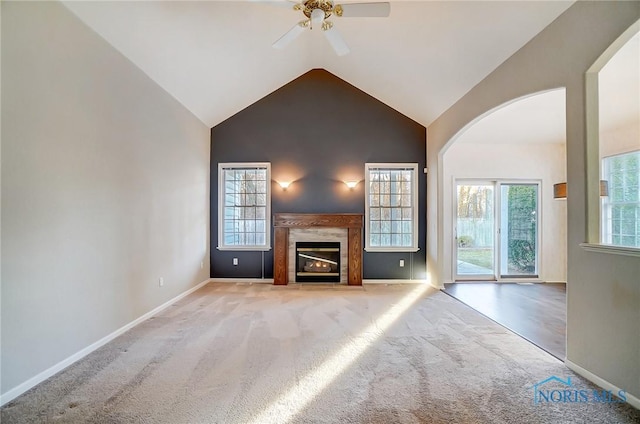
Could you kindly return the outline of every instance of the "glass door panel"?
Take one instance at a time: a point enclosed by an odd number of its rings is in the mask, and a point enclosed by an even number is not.
[[[456,279],[495,279],[495,226],[494,203],[495,198],[494,183],[465,183],[457,183],[456,252]]]
[[[535,183],[526,184],[502,183],[500,187],[500,278],[523,277],[533,278],[538,276],[538,199],[539,185]]]

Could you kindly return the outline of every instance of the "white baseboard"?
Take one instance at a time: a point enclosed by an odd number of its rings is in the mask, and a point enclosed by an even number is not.
[[[433,282],[431,282],[431,285],[435,288],[439,290],[441,290],[445,289],[445,284],[451,284],[455,282],[453,281],[449,280],[451,281],[444,281],[439,283]]]
[[[211,282],[228,283],[243,283],[262,284],[260,283],[269,284],[273,284],[274,280],[273,278],[263,278],[265,279],[257,278],[211,278],[210,280]]]
[[[210,281],[212,282],[229,283],[260,283],[273,284],[274,280],[273,278],[267,278],[263,279],[257,278],[211,278]],[[363,284],[424,284],[427,282],[424,280],[396,279],[363,279]],[[297,283],[291,282],[288,284],[299,284]]]
[[[363,284],[424,284],[428,283],[424,280],[406,279],[363,279]]]
[[[258,283],[273,284],[274,280],[273,278],[267,278],[263,279],[257,278],[211,278],[210,281],[212,282],[227,283],[251,283],[256,284]],[[427,282],[424,280],[396,279],[363,279],[363,284],[424,284]],[[298,283],[290,282],[289,285],[298,284],[307,284],[305,283]]]
[[[59,372],[74,363],[96,350],[140,323],[157,314],[174,303],[209,283],[211,279],[207,279],[194,287],[182,293],[150,311],[92,344],[79,351],[51,367],[15,387],[0,395],[0,406],[14,399],[28,390]]]
[[[567,359],[565,359],[564,363],[568,368],[599,386],[604,389],[610,391],[614,393],[618,393],[622,389],[605,380],[585,369]],[[640,398],[634,396],[627,392],[626,393],[626,397],[627,403],[637,409],[640,409]]]

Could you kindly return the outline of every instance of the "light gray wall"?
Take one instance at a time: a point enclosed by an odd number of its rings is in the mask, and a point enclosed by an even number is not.
[[[2,394],[208,278],[209,166],[209,129],[120,54],[83,24],[58,2],[2,2],[2,310]],[[159,277],[164,277],[164,287],[159,287]]]
[[[585,110],[585,72],[615,39],[640,18],[640,2],[580,2],[575,4],[537,36],[498,68],[428,127],[427,161],[429,169],[427,188],[428,198],[428,270],[435,285],[441,282],[443,250],[442,201],[443,181],[439,163],[449,141],[473,119],[509,100],[547,89],[566,87],[567,109],[568,247],[568,277],[567,359],[636,397],[640,397],[640,306],[640,262],[637,258],[584,251],[578,244],[587,241]]]

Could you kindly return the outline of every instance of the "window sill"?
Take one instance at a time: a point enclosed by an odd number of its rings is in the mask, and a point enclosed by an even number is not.
[[[217,246],[217,250],[224,251],[270,251],[272,247],[268,246]]]
[[[587,251],[601,253],[629,256],[636,257],[640,257],[640,248],[628,247],[600,244],[585,243],[581,243],[580,247]]]

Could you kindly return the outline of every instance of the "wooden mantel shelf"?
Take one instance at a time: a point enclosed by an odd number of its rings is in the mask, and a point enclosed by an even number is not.
[[[363,214],[311,214],[281,213],[274,216],[274,285],[288,285],[288,262],[289,228],[312,228],[316,227],[335,228],[348,228],[348,285],[362,285],[362,238]]]

